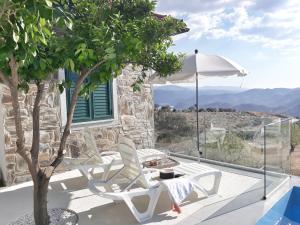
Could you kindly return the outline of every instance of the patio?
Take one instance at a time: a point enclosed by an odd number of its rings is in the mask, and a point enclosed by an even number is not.
[[[290,182],[286,182],[269,198],[265,201],[260,200],[263,194],[263,175],[225,167],[207,164],[209,166],[219,168],[222,172],[222,177],[218,194],[205,199],[199,194],[198,199],[195,193],[182,205],[182,213],[178,215],[177,213],[170,211],[170,201],[167,195],[161,195],[153,218],[145,223],[150,225],[159,224],[163,225],[172,224],[236,224],[243,218],[243,224],[254,224],[265,211],[288,189],[292,182],[300,184],[300,179],[291,178]],[[71,171],[56,175],[51,180],[48,200],[49,204],[49,208],[67,208],[73,210],[79,214],[79,224],[85,225],[108,224],[121,225],[138,224],[124,203],[114,203],[111,201],[92,194],[86,187],[87,181],[78,171]],[[1,224],[6,224],[14,220],[20,216],[31,211],[32,207],[32,182],[27,182],[22,184],[0,189],[0,212]],[[278,179],[273,180],[269,179],[268,188],[273,188],[278,185]],[[145,199],[135,199],[135,202],[142,211]],[[201,183],[205,186],[211,183],[208,177]],[[193,162],[182,158],[177,158],[180,161]]]

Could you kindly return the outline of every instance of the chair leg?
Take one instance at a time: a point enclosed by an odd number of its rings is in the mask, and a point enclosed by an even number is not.
[[[91,180],[93,178],[89,171],[87,167],[82,165],[79,165],[78,168],[82,175],[84,176],[89,180]]]
[[[135,194],[135,193],[123,195],[123,199],[126,204],[138,222],[141,223],[147,220],[152,218],[154,213],[155,208],[159,198],[160,197],[161,189],[159,186],[158,188],[154,188],[149,190],[147,194]],[[144,195],[148,195],[150,199],[148,206],[145,212],[142,213],[138,211],[134,204],[131,201],[133,197],[140,196],[146,196]]]
[[[218,171],[214,173],[215,178],[214,181],[213,188],[209,191],[208,192],[209,195],[216,194],[218,191],[221,179],[222,173],[219,171]]]
[[[206,196],[207,197],[211,195],[216,194],[218,191],[222,174],[221,172],[217,171],[211,173],[198,176],[196,176],[193,178],[195,187],[205,194]],[[198,182],[200,178],[205,176],[214,176],[214,182],[212,188],[209,190],[207,190],[200,185],[199,182]]]
[[[206,189],[202,187],[202,186],[197,183],[199,182],[194,182],[194,184],[193,185],[200,191],[206,196],[204,197],[208,197],[209,195],[209,194]]]

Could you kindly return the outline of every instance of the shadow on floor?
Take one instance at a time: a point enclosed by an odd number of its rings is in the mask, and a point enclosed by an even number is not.
[[[79,224],[82,225],[88,224],[91,225],[128,225],[139,224],[134,217],[131,212],[128,208],[126,204],[122,202],[116,203],[111,203],[92,208],[92,209],[79,213]],[[171,221],[177,219],[177,214],[169,214],[171,206],[171,202],[169,198],[168,194],[163,192],[159,199],[159,201],[156,207],[153,218],[149,221],[144,222],[143,224],[154,223],[158,223],[162,221]],[[197,193],[193,193],[182,205],[182,206],[196,202],[204,198],[198,197]],[[144,198],[140,198],[135,200],[134,204],[139,208],[145,208],[145,204],[148,200]]]
[[[28,213],[32,213],[33,209],[33,186],[28,186],[26,187],[19,188],[16,190],[8,191],[0,193],[0,200],[1,224],[7,224],[15,220],[21,216]],[[50,189],[48,192],[48,208],[68,208],[69,203],[71,199],[71,194]]]
[[[233,197],[231,201],[214,213],[204,220],[205,221],[209,220],[228,213],[239,209],[255,203],[261,201],[263,196],[264,196],[264,187],[263,180],[262,180],[248,189],[244,192],[237,196]],[[268,181],[267,182],[267,188],[270,188],[274,182]]]

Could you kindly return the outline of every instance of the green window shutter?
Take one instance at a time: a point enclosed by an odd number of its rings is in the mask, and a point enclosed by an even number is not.
[[[106,119],[112,118],[113,117],[112,98],[112,82],[107,82],[109,83],[101,85],[92,93],[93,109],[93,116],[95,120]]]
[[[73,122],[81,122],[88,121],[92,120],[91,107],[91,100],[90,98],[78,97],[77,103],[75,109],[73,117]],[[74,90],[74,85],[72,85],[67,91],[67,107],[68,109],[71,101],[71,97]],[[77,77],[76,73],[71,73],[73,72],[66,71],[66,78],[72,81],[73,83],[76,82],[77,78]]]
[[[73,117],[73,122],[81,122],[88,121],[92,120],[91,110],[90,109],[91,105],[90,103],[90,99],[86,99],[82,97],[79,97],[77,101],[77,105],[76,105]]]
[[[96,90],[92,92],[88,98],[78,97],[77,104],[75,108],[73,119],[73,123],[80,122],[84,122],[96,120],[110,119],[113,118],[113,108],[112,99],[113,95],[112,90],[112,82],[108,82],[107,84],[100,85]],[[77,79],[77,74],[66,70],[65,77],[75,83]],[[67,107],[68,109],[70,104],[72,93],[74,90],[73,84],[69,89],[66,90],[67,98]]]

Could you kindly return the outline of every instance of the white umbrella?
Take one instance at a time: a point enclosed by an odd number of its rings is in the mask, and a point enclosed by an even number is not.
[[[159,77],[155,72],[150,79],[150,82],[154,84],[175,83],[190,83],[190,82],[194,83],[196,78],[197,72],[199,76],[203,76],[207,77],[211,76],[218,77],[223,77],[236,75],[239,76],[247,76],[247,71],[242,67],[233,61],[221,56],[215,55],[209,55],[198,53],[196,49],[196,54],[191,54],[185,56],[182,63],[183,65],[181,71],[164,78]]]
[[[199,119],[198,110],[199,106],[198,101],[198,76],[213,77],[224,77],[236,75],[239,76],[246,76],[248,73],[244,68],[231,60],[217,55],[207,55],[198,53],[198,50],[195,50],[195,54],[186,55],[183,60],[183,65],[181,71],[164,78],[159,77],[155,72],[150,78],[150,83],[154,84],[177,83],[183,83],[196,82],[196,100],[197,122],[197,149],[200,155],[202,154],[199,148]]]

